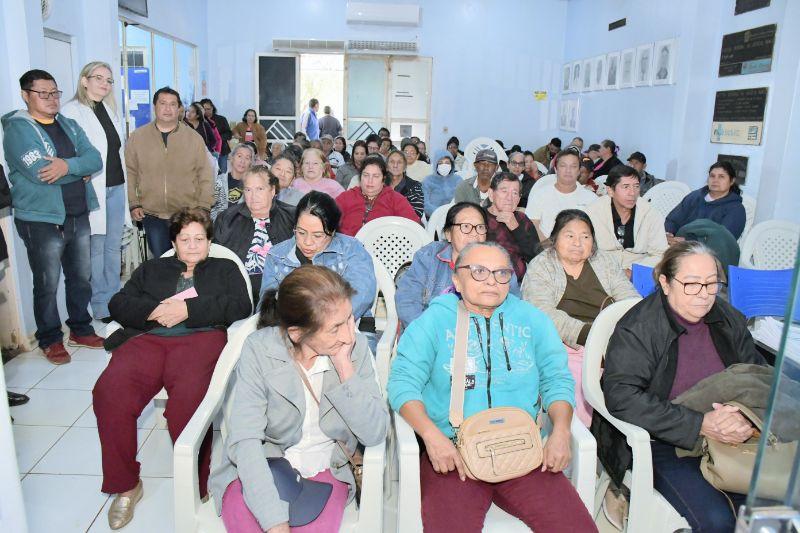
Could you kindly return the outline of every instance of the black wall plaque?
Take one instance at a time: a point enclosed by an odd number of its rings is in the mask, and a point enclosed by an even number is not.
[[[737,15],[770,6],[770,0],[736,0],[735,9],[734,14]]]
[[[717,162],[721,162],[726,161],[731,163],[736,171],[736,180],[737,184],[742,185],[746,184],[748,157],[735,155],[718,154]]]
[[[713,121],[718,122],[763,122],[768,90],[768,88],[764,87],[762,88],[756,88],[726,91],[718,91],[716,95],[713,117]]]
[[[273,56],[259,56],[258,61],[259,101],[258,113],[262,116],[294,116],[296,112],[295,88],[296,78],[295,57]]]
[[[617,29],[626,25],[626,18],[622,18],[609,24],[609,28],[608,26],[609,31],[611,31]]]
[[[770,72],[777,25],[773,24],[726,35],[723,37],[719,69],[719,77],[764,72]]]

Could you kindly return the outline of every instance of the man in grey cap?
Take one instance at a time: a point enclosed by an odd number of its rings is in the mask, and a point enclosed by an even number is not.
[[[476,154],[474,164],[477,175],[462,182],[456,187],[454,195],[454,203],[465,201],[475,203],[484,206],[488,204],[488,193],[492,179],[498,167],[498,158],[494,151],[490,149],[482,149]]]

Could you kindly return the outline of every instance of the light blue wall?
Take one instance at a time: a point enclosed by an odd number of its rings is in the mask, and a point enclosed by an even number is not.
[[[800,39],[796,30],[800,19],[796,3],[785,0],[772,0],[770,7],[734,17],[734,0],[678,0],[671,2],[656,0],[570,0],[568,9],[569,26],[581,29],[565,42],[564,63],[664,39],[676,38],[678,42],[676,84],[668,86],[643,87],[565,95],[581,99],[581,134],[588,143],[611,138],[621,146],[623,159],[636,149],[648,156],[648,169],[658,176],[684,181],[694,188],[704,184],[708,168],[721,153],[749,156],[748,176],[745,193],[759,198],[757,219],[784,218],[800,221],[798,188],[781,189],[776,186],[787,172],[796,173],[784,159],[789,143],[798,143],[785,134],[798,129],[797,82]],[[764,134],[761,146],[712,144],[709,139],[716,91],[769,86]],[[717,74],[723,35],[773,23],[779,24],[772,72],[719,78]],[[624,17],[628,18],[626,27],[609,32],[608,23]]]
[[[463,144],[478,136],[501,138],[508,144],[540,145],[555,132],[557,102],[554,98],[563,49],[567,3],[560,0],[513,0],[501,2],[490,0],[404,2],[421,4],[422,21],[419,27],[405,29],[380,26],[347,25],[345,13],[346,0],[296,0],[289,2],[242,0],[232,9],[229,3],[210,1],[208,15],[209,93],[223,114],[238,121],[246,108],[255,107],[254,61],[256,53],[272,52],[272,38],[408,40],[419,39],[420,55],[433,57],[432,101],[430,150],[443,145],[450,135],[458,135]],[[551,96],[544,102],[535,102],[532,92],[536,90],[547,90]]]

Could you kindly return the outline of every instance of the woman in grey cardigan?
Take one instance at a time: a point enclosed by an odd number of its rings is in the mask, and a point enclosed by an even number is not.
[[[345,452],[350,455],[360,446],[376,445],[385,439],[389,420],[387,407],[379,389],[366,339],[356,332],[350,300],[353,288],[336,273],[324,267],[308,265],[296,269],[285,278],[277,290],[267,291],[262,300],[259,329],[246,340],[237,368],[222,464],[212,474],[210,488],[228,532],[261,531],[288,533],[291,526],[307,526],[311,532],[335,532],[339,530],[345,506],[355,496],[355,480]],[[326,502],[315,509],[299,509],[280,498],[280,485],[274,459],[284,457],[304,480],[304,486],[311,480],[330,485],[332,489]],[[314,520],[297,523],[296,516],[313,514]]]
[[[616,301],[638,296],[637,292],[626,276],[618,260],[609,252],[598,250],[593,225],[588,215],[579,209],[563,210],[558,214],[549,240],[551,244],[548,250],[538,255],[530,262],[521,286],[522,297],[544,312],[552,319],[567,350],[569,367],[576,381],[576,414],[588,426],[591,422],[591,409],[583,400],[580,384],[584,344],[593,321],[603,308]]]

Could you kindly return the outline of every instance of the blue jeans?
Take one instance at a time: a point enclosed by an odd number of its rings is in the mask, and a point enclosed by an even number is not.
[[[224,154],[226,155],[221,155],[218,157],[219,171],[220,174],[224,174],[227,173],[228,162],[228,158],[229,154]],[[222,141],[225,142],[227,141]]]
[[[689,523],[694,533],[730,533],[735,530],[735,517],[728,501],[722,493],[705,480],[700,470],[700,457],[678,458],[675,453],[675,447],[652,440],[651,445],[653,465],[654,487]],[[744,503],[746,496],[732,493],[726,493],[737,510]]]
[[[126,185],[119,185],[106,188],[106,234],[92,234],[90,239],[92,272],[91,276],[92,294],[91,305],[94,318],[101,319],[109,316],[108,303],[113,295],[119,291],[121,283],[120,279],[121,261],[121,238],[124,224]]]
[[[73,335],[82,336],[94,334],[88,307],[91,296],[90,228],[88,214],[77,217],[66,216],[63,226],[41,222],[30,222],[14,219],[17,229],[26,247],[29,262],[33,276],[34,315],[37,327],[36,336],[39,346],[43,348],[62,341],[63,337],[57,303],[57,293],[60,276],[63,268],[68,319],[66,323]]]
[[[154,257],[157,258],[172,247],[169,237],[169,222],[170,221],[146,214],[142,222],[146,233],[146,238],[148,246]]]

